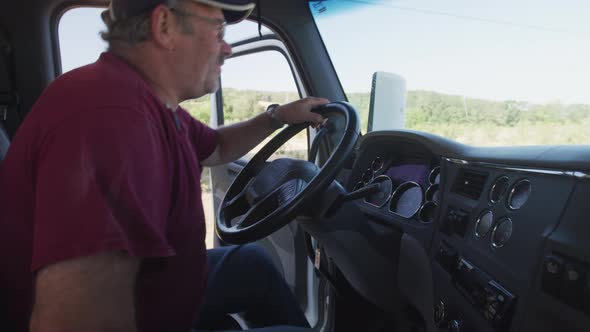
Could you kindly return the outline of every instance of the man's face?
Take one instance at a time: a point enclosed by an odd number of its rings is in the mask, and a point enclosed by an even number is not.
[[[178,8],[177,17],[182,28],[183,23],[188,31],[183,31],[179,37],[176,51],[177,67],[177,73],[180,93],[179,97],[183,100],[200,97],[205,94],[215,92],[218,88],[218,80],[224,59],[231,54],[231,47],[222,39],[225,26],[223,13],[220,9],[198,4],[191,1],[184,1],[182,8]]]

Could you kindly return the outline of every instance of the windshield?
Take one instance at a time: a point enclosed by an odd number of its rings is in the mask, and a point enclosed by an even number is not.
[[[590,144],[590,2],[583,0],[537,0],[533,1],[505,0],[488,1],[458,0],[333,0],[329,1],[311,1],[309,5],[342,85],[350,102],[361,112],[363,127],[366,133],[372,74],[378,71],[385,71],[404,77],[406,88],[405,128],[429,132],[471,145],[490,146],[564,144]]]

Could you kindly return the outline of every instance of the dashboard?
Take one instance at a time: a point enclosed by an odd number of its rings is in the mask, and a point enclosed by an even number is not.
[[[462,331],[590,331],[590,207],[590,146],[479,148],[464,145],[430,134],[406,130],[372,133],[363,137],[356,151],[354,165],[345,186],[349,192],[377,184],[378,190],[354,202],[367,223],[398,230],[415,238],[427,253],[431,264],[434,290],[434,305],[435,322],[442,328],[456,323]],[[374,303],[384,303],[384,299],[374,299]]]

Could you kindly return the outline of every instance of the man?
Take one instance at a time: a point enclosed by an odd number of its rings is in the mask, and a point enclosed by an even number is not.
[[[3,328],[12,331],[156,331],[190,331],[198,321],[213,324],[220,310],[239,311],[252,309],[234,294],[215,294],[226,286],[257,287],[246,296],[257,306],[277,299],[277,307],[295,306],[294,301],[269,262],[252,247],[211,252],[212,288],[206,289],[207,274],[204,220],[200,188],[201,167],[222,164],[239,158],[277,128],[277,122],[320,124],[323,119],[309,110],[329,101],[318,98],[308,98],[276,108],[245,122],[214,130],[193,119],[177,105],[182,101],[216,91],[222,62],[232,52],[223,39],[224,25],[242,20],[254,7],[250,0],[113,0],[110,9],[102,14],[108,29],[102,37],[109,42],[109,51],[102,54],[97,62],[65,74],[47,88],[17,133],[0,171],[1,251],[0,281],[4,288],[2,298],[9,321]],[[267,315],[272,324],[308,325],[299,309],[280,310],[266,304],[266,312],[252,312],[251,319],[260,325]],[[250,272],[235,271],[250,266]],[[234,280],[226,275],[232,271]]]

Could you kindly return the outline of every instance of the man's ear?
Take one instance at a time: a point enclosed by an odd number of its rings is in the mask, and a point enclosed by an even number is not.
[[[159,5],[151,12],[151,33],[153,40],[158,46],[172,51],[175,47],[176,37],[179,32],[175,19],[176,18],[173,12],[167,7],[163,5]]]

